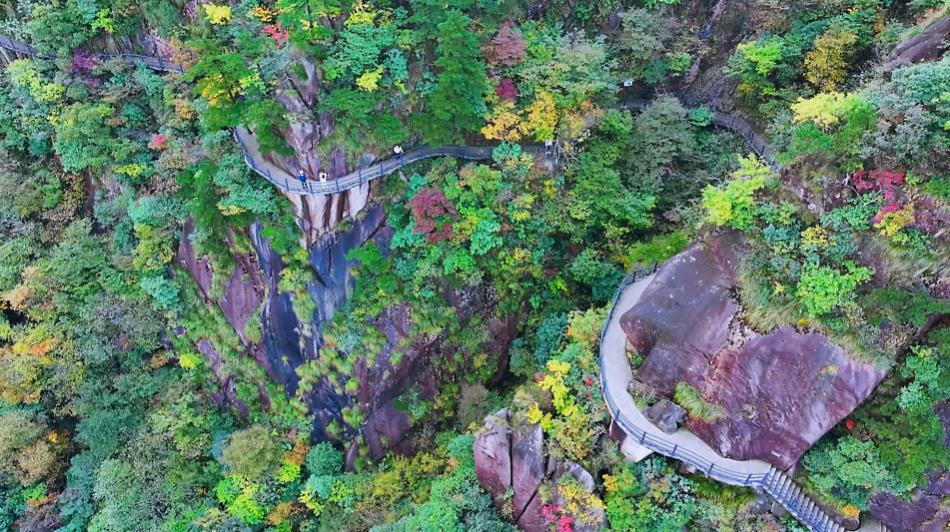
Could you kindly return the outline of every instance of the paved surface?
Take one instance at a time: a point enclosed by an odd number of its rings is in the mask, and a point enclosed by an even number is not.
[[[620,325],[621,316],[636,304],[644,291],[652,281],[655,274],[647,272],[638,276],[635,272],[621,285],[601,334],[600,345],[601,383],[605,401],[614,420],[627,435],[623,445],[625,453],[641,459],[652,451],[683,461],[709,477],[727,484],[747,487],[766,492],[808,528],[816,532],[844,532],[844,528],[833,521],[829,515],[811,499],[793,481],[790,476],[761,460],[735,460],[723,457],[701,439],[683,428],[672,434],[663,432],[644,416],[627,390],[627,385],[634,376],[626,355],[626,336]],[[886,532],[886,528],[874,519],[864,519],[859,532]]]

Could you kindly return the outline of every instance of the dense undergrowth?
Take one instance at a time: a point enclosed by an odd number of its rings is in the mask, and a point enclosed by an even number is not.
[[[548,2],[544,11],[520,2],[335,2],[291,0],[190,4],[176,0],[32,0],[5,2],[0,34],[29,41],[52,59],[6,57],[0,90],[0,527],[33,530],[504,530],[512,527],[475,479],[471,441],[484,416],[503,407],[544,429],[551,455],[582,464],[597,480],[594,494],[567,483],[553,487],[567,505],[549,509],[552,528],[569,529],[585,520],[584,508],[603,508],[612,530],[794,530],[796,524],[750,513],[753,495],[677,471],[661,458],[627,464],[607,434],[609,419],[598,388],[597,339],[609,302],[626,271],[666,260],[713,226],[743,231],[750,249],[739,279],[747,323],[761,331],[790,324],[827,334],[856,357],[893,368],[874,396],[803,458],[807,485],[847,513],[865,509],[874,491],[909,497],[931,471],[948,466],[943,427],[933,408],[950,397],[947,329],[919,335],[935,314],[947,314],[947,204],[950,199],[950,57],[880,73],[881,58],[940,2],[849,1],[784,4],[761,0],[742,22],[754,37],[725,52],[741,110],[765,131],[787,170],[779,176],[750,155],[739,137],[712,127],[708,108],[688,109],[674,97],[695,62],[709,54],[697,2]],[[291,123],[332,121],[318,153],[341,149],[352,164],[364,153],[388,154],[393,144],[500,141],[491,162],[470,165],[446,159],[406,168],[374,189],[394,235],[387,247],[367,243],[349,255],[360,262],[354,295],[324,328],[321,355],[297,368],[301,384],[291,397],[267,375],[255,353],[263,333],[259,310],[237,330],[215,303],[236,267],[249,274],[256,236],[265,237],[285,265],[276,290],[294,294],[294,312],[306,323],[316,308],[306,291],[314,281],[290,201],[247,168],[227,128],[250,125],[264,150],[292,154],[283,134]],[[331,442],[313,442],[305,394],[323,384],[351,397],[361,389],[357,370],[379,363],[394,369],[413,350],[424,350],[438,386],[411,386],[396,401],[412,422],[410,453],[344,456],[367,418],[356,400],[345,406],[339,421],[321,428]],[[183,76],[95,58],[94,52],[125,47],[149,33],[165,56],[187,67]],[[174,259],[183,237],[214,266],[207,292]],[[519,144],[557,138],[564,164],[554,171],[534,163]],[[634,80],[632,91],[661,93],[640,113],[614,109],[623,79]],[[491,351],[497,320],[517,323],[512,345]],[[391,346],[380,324],[404,317],[407,333]],[[716,409],[684,389],[679,400],[714,416]],[[282,104],[293,91],[310,106],[291,112]],[[617,29],[604,33],[602,23],[617,10]],[[459,301],[476,310],[461,316]]]

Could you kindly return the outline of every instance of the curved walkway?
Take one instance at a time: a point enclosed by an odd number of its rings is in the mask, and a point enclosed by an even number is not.
[[[627,386],[633,376],[626,352],[626,336],[620,325],[620,316],[636,304],[644,290],[652,282],[657,267],[633,272],[622,283],[615,297],[600,337],[600,363],[601,385],[606,404],[613,419],[626,435],[623,447],[626,452],[642,457],[652,451],[685,462],[707,476],[725,484],[748,487],[766,492],[813,532],[844,532],[845,528],[838,524],[798,487],[788,475],[766,462],[759,460],[738,461],[723,457],[698,437],[683,428],[672,434],[663,432],[644,416],[627,390]],[[872,521],[864,524],[859,530],[868,532],[885,530],[881,524]]]
[[[143,63],[146,67],[156,71],[184,73],[184,68],[180,65],[165,59],[160,55],[150,56],[128,53],[111,54],[107,53],[102,53],[91,56],[101,61],[116,60],[131,64]],[[54,55],[39,52],[35,47],[24,42],[15,40],[7,36],[0,35],[0,48],[22,55],[47,59],[55,59]]]
[[[339,193],[362,186],[370,181],[393,173],[404,166],[424,159],[448,156],[473,160],[482,160],[491,158],[493,146],[452,146],[424,147],[407,152],[402,157],[385,160],[331,180],[317,180],[309,179],[303,182],[266,158],[261,152],[253,133],[241,126],[232,132],[241,149],[245,162],[249,168],[285,192],[304,195],[327,195]],[[767,144],[743,118],[714,110],[712,125],[732,131],[741,136],[755,153],[777,171],[779,168]],[[160,56],[146,56],[135,54],[122,53],[118,54],[98,54],[93,57],[102,60],[117,60],[132,64],[141,63],[155,71],[183,73],[184,69],[181,65],[166,60]],[[34,46],[0,34],[0,48],[21,55],[51,59],[55,56],[39,52]],[[538,156],[545,156],[549,153],[543,145],[525,145],[523,150]],[[627,109],[642,109],[649,103],[643,99],[616,106]]]

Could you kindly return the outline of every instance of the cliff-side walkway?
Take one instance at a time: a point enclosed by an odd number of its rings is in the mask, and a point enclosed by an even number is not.
[[[385,160],[332,179],[315,179],[313,175],[302,181],[264,156],[252,132],[242,127],[236,127],[233,133],[248,167],[284,192],[303,195],[324,195],[337,194],[363,185],[375,179],[392,174],[404,166],[424,159],[447,156],[473,160],[482,160],[491,158],[493,146],[456,146],[452,145],[420,148],[405,153],[401,156]],[[767,144],[744,119],[736,115],[714,111],[712,124],[740,135],[754,152],[776,171],[778,167]],[[184,67],[160,56],[149,56],[127,53],[112,54],[104,53],[93,56],[101,61],[116,60],[131,64],[140,63],[153,70],[164,72],[184,73]],[[51,55],[40,52],[33,46],[0,34],[0,49],[16,55],[52,59]],[[542,145],[525,145],[524,151],[536,156],[548,156],[548,149]],[[618,105],[618,108],[641,109],[648,105],[648,101],[638,100]]]
[[[757,460],[738,461],[723,457],[702,440],[687,430],[680,429],[674,433],[663,432],[644,416],[627,390],[627,386],[633,376],[626,352],[626,336],[620,325],[621,316],[639,301],[641,295],[654,278],[655,268],[635,272],[626,278],[618,290],[601,334],[599,352],[602,391],[609,411],[614,421],[626,435],[622,447],[626,455],[636,458],[641,458],[652,452],[683,461],[709,477],[726,484],[748,487],[766,492],[813,532],[844,532],[845,528],[837,523],[796,485],[789,476],[765,461]],[[869,520],[858,529],[865,532],[881,532],[886,529],[877,521]]]

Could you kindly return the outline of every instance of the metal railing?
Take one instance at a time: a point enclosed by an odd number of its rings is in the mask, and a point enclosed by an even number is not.
[[[601,331],[599,364],[602,393],[609,412],[615,421],[627,435],[642,446],[665,456],[685,462],[708,477],[726,484],[764,490],[798,520],[813,532],[844,532],[845,528],[838,524],[818,505],[813,501],[784,473],[772,466],[767,473],[752,474],[733,470],[697,453],[650,433],[639,427],[621,411],[611,394],[607,383],[604,359],[605,337],[617,311],[617,304],[625,290],[632,284],[658,271],[658,263],[651,267],[634,270],[620,284],[612,301],[605,324]]]
[[[233,134],[241,149],[245,162],[250,169],[284,191],[304,195],[322,195],[337,194],[363,185],[372,180],[389,175],[404,166],[428,158],[449,156],[473,160],[490,159],[493,147],[455,146],[425,147],[410,151],[399,157],[389,159],[331,180],[297,180],[287,174],[277,176],[266,163],[255,158],[235,130]],[[713,125],[730,130],[742,137],[752,150],[776,172],[781,171],[768,145],[743,118],[714,109]],[[130,53],[98,54],[92,56],[100,60],[119,60],[129,64],[141,63],[156,71],[184,73],[183,66],[166,60],[159,54],[149,56]],[[52,58],[51,54],[42,53],[28,44],[0,34],[0,48],[35,57]],[[619,108],[640,110],[650,104],[649,100],[633,100],[619,104]],[[545,155],[547,148],[540,145],[526,145],[525,152]],[[262,153],[255,156],[262,158]]]
[[[118,60],[130,64],[142,63],[152,70],[171,72],[184,73],[184,69],[181,65],[163,58],[159,53],[153,56],[130,53],[100,53],[90,56],[100,61]],[[15,40],[7,36],[0,35],[0,48],[20,54],[47,59],[54,59],[56,55],[40,52],[33,46],[23,42]]]

